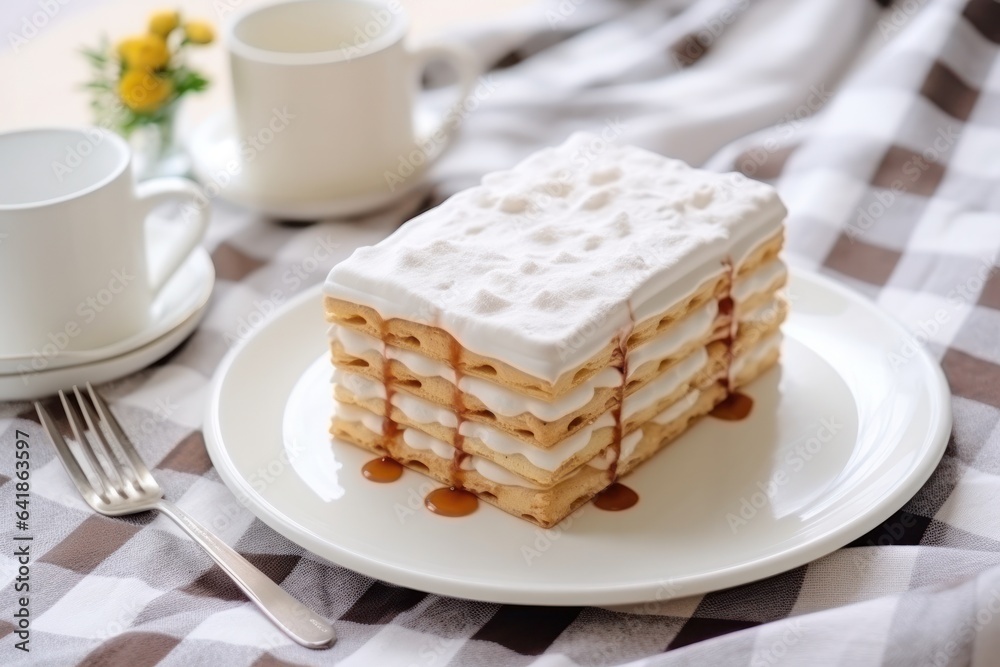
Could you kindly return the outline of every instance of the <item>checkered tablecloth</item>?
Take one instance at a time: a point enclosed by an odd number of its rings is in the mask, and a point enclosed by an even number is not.
[[[217,287],[205,323],[179,349],[149,369],[101,388],[166,489],[166,494],[308,605],[334,620],[341,641],[328,652],[310,652],[293,645],[274,629],[203,554],[163,516],[109,519],[89,512],[55,459],[27,403],[0,405],[0,505],[5,513],[1,562],[0,664],[165,665],[534,665],[550,667],[622,665],[1000,665],[1000,271],[1000,3],[990,0],[856,0],[658,0],[642,4],[608,0],[554,0],[495,24],[454,35],[475,47],[489,73],[462,113],[459,143],[434,170],[433,186],[385,213],[363,219],[303,226],[277,223],[217,200],[208,244],[218,272]],[[328,268],[358,245],[382,238],[413,212],[578,129],[774,182],[788,205],[788,260],[825,273],[865,294],[901,321],[940,360],[951,386],[954,427],[945,456],[929,482],[883,525],[827,557],[770,579],[730,590],[631,608],[544,608],[465,602],[391,586],[323,562],[270,530],[237,502],[210,466],[200,430],[212,372],[231,345],[292,295],[323,280]],[[32,442],[31,653],[14,650],[13,453],[15,429],[26,431]]]

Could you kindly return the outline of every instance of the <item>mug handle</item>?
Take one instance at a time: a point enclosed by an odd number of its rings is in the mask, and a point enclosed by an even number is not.
[[[440,157],[453,139],[460,123],[453,121],[453,114],[473,91],[480,74],[477,58],[473,52],[464,46],[448,44],[433,44],[416,48],[411,53],[415,66],[418,82],[429,65],[434,62],[443,61],[450,64],[455,70],[458,76],[457,89],[457,97],[453,104],[449,105],[431,130],[418,135],[417,140],[421,146],[434,141],[434,148],[426,153],[426,157],[428,165]]]
[[[185,208],[182,216],[184,227],[164,250],[149,248],[150,256],[161,255],[157,266],[150,266],[149,284],[155,296],[159,292],[180,267],[205,236],[210,218],[210,208],[207,204],[208,200],[199,186],[187,179],[176,177],[166,177],[140,182],[136,187],[137,198],[143,206],[146,217],[156,207],[164,203],[178,199],[190,201],[190,206]],[[195,220],[191,220],[193,210]]]

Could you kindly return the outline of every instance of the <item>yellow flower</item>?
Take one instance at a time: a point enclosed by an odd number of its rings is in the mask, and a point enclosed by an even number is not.
[[[158,36],[165,38],[179,25],[179,12],[175,11],[166,10],[155,12],[151,17],[149,23],[149,32]]]
[[[201,21],[194,21],[186,24],[184,27],[187,40],[195,44],[208,44],[212,42],[214,38],[214,29],[209,23]]]
[[[116,47],[116,51],[120,59],[124,61],[130,51],[136,48],[138,44],[143,39],[142,35],[138,37],[133,37],[127,38],[118,43]]]
[[[118,51],[120,57],[130,69],[158,69],[167,65],[170,59],[170,52],[164,39],[158,35],[151,34],[138,37],[129,38],[119,44]]]
[[[124,104],[133,111],[140,113],[148,113],[158,110],[170,96],[173,90],[172,84],[170,80],[156,75],[148,70],[128,70],[122,77],[118,85],[118,94]]]

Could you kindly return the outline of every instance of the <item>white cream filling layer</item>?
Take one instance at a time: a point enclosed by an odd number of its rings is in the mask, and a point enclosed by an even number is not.
[[[360,423],[369,430],[378,433],[382,433],[384,421],[383,417],[381,417],[365,409],[355,406],[339,402],[336,402],[336,413],[338,418],[344,421],[352,423]]]
[[[657,361],[668,357],[693,341],[701,340],[712,331],[718,312],[718,302],[712,299],[696,311],[673,325],[667,334],[656,337],[629,352],[627,379],[632,377],[635,371],[650,361]]]
[[[755,346],[743,354],[733,360],[730,370],[730,378],[736,378],[746,367],[755,365],[765,358],[775,350],[780,348],[783,338],[782,333],[778,331],[761,341]]]
[[[706,348],[702,347],[683,359],[666,372],[650,381],[636,392],[624,398],[622,413],[622,419],[625,420],[672,394],[680,387],[688,382],[704,368],[709,358]]]
[[[619,460],[626,460],[632,455],[643,436],[643,430],[639,428],[623,438],[621,442]],[[601,470],[607,470],[610,466],[615,457],[615,453],[611,448],[607,448],[599,455],[590,460],[586,465]]]
[[[437,424],[450,428],[458,428],[461,435],[479,439],[488,448],[499,453],[509,455],[521,454],[537,467],[553,472],[587,445],[596,429],[614,425],[614,420],[609,411],[593,422],[549,449],[538,448],[515,438],[491,426],[476,422],[464,421],[459,425],[456,413],[452,410],[402,392],[394,392],[391,401],[409,420],[421,424]],[[334,380],[361,398],[385,397],[384,385],[358,374],[345,372],[338,369]],[[381,431],[380,427],[374,430]]]
[[[476,438],[491,450],[504,455],[522,455],[534,466],[551,472],[556,470],[589,444],[595,431],[601,428],[614,427],[614,419],[610,412],[606,412],[592,423],[548,449],[539,448],[512,437],[492,427],[476,422],[465,421],[459,427],[459,431],[463,436]]]
[[[572,391],[556,400],[551,402],[524,395],[492,382],[469,376],[463,376],[459,382],[459,389],[476,398],[495,414],[511,417],[527,413],[547,422],[556,421],[586,406],[593,398],[597,388],[616,387],[621,383],[621,374],[616,368],[605,368]],[[448,365],[415,352],[384,345],[381,340],[347,328],[334,326],[330,334],[339,341],[347,353],[358,358],[374,350],[384,357],[398,360],[415,374],[426,377],[441,377],[453,383],[456,375]]]
[[[364,400],[375,398],[386,399],[386,391],[385,387],[381,382],[377,382],[359,374],[345,371],[340,368],[335,368],[333,375],[333,380],[334,384],[342,386],[348,390],[359,399]]]
[[[662,424],[667,424],[677,419],[693,407],[697,402],[702,392],[698,389],[694,389],[682,398],[661,412],[652,419],[655,423]]]
[[[754,321],[771,319],[776,315],[779,309],[779,304],[778,299],[774,298],[748,312],[739,314],[739,318],[740,323],[752,322]]]
[[[430,450],[441,458],[452,459],[455,453],[454,447],[443,441],[416,429],[410,428],[405,428],[402,433],[403,439],[406,444],[411,447],[418,450]]]
[[[605,368],[569,393],[554,401],[546,401],[522,394],[489,381],[465,375],[459,381],[459,389],[476,398],[492,412],[505,417],[512,417],[527,413],[547,422],[555,421],[579,410],[591,402],[598,388],[617,387],[621,382],[621,374],[616,368]],[[646,363],[668,357],[692,342],[702,339],[711,332],[718,310],[718,302],[712,300],[687,317],[679,321],[665,334],[646,342],[630,352],[628,378],[639,368]],[[385,345],[381,340],[347,328],[334,326],[330,332],[341,344],[346,352],[358,358],[374,350],[384,357],[400,361],[415,374],[426,377],[441,377],[453,383],[456,375],[448,365],[414,352]]]
[[[420,424],[439,424],[445,427],[458,428],[460,435],[476,438],[491,450],[504,455],[522,455],[533,465],[543,470],[554,471],[587,446],[596,430],[615,425],[610,410],[591,423],[549,449],[539,448],[509,435],[491,426],[473,421],[463,421],[460,425],[455,411],[401,392],[394,392],[391,402],[410,420]],[[709,359],[705,347],[699,349],[625,399],[621,418],[627,419],[673,393],[703,369]],[[358,374],[339,371],[336,380],[359,396],[373,397],[381,390],[384,397],[384,386]]]
[[[544,421],[551,422],[562,418],[586,406],[593,398],[597,388],[618,387],[621,383],[621,373],[617,369],[609,367],[604,369],[572,391],[555,401],[549,402],[521,394],[491,382],[470,376],[463,376],[459,382],[459,387],[462,391],[479,399],[488,409],[497,414],[510,417],[529,413]]]
[[[461,465],[462,470],[474,470],[487,479],[495,483],[510,486],[517,486],[534,489],[538,489],[542,487],[482,457],[471,455],[462,460]],[[403,434],[404,442],[414,449],[425,451],[431,451],[439,457],[450,460],[455,456],[455,449],[447,443],[415,429],[404,429]]]
[[[757,294],[764,292],[782,276],[787,275],[787,266],[781,261],[776,259],[760,267],[748,275],[740,279],[733,284],[731,291],[731,298],[737,303],[744,301]]]
[[[391,403],[407,416],[410,420],[422,424],[429,424],[436,423],[449,428],[456,428],[458,424],[458,419],[455,412],[426,400],[407,394],[399,392],[394,392],[391,399]]]

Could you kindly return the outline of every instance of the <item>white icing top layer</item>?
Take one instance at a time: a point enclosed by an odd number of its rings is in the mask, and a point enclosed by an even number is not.
[[[327,295],[372,307],[386,318],[402,318],[444,328],[468,350],[497,359],[551,383],[595,354],[630,323],[629,307],[638,312],[666,310],[699,283],[690,276],[715,274],[730,255],[742,257],[748,246],[779,231],[785,210],[772,187],[736,175],[707,172],[632,146],[611,146],[597,153],[591,149],[594,135],[575,134],[561,146],[540,151],[511,170],[487,175],[481,185],[457,194],[439,206],[416,217],[378,245],[360,248],[331,271],[325,285]]]

